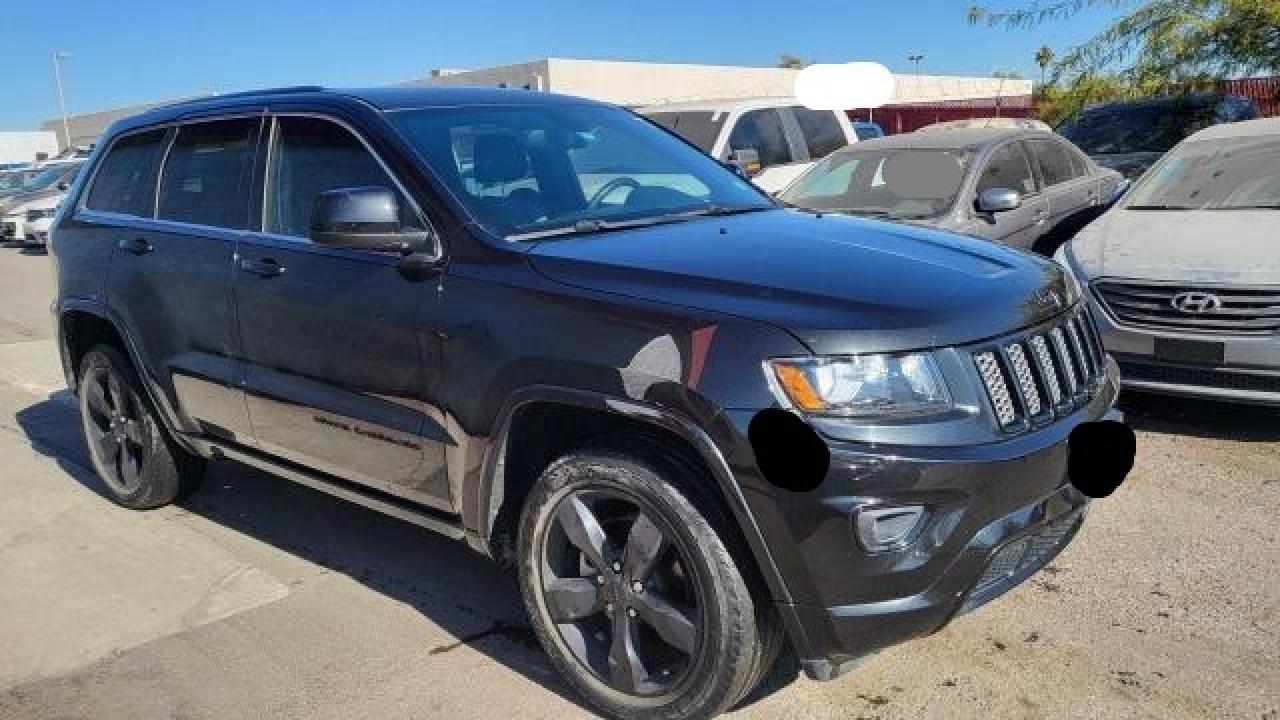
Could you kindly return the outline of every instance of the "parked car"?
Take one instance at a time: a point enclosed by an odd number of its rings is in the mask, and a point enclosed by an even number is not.
[[[0,172],[0,198],[12,193],[21,191],[22,185],[38,172],[26,166],[20,167]]]
[[[1068,458],[1092,452],[1078,430],[1098,418],[1116,418],[1117,376],[1061,266],[977,239],[873,221],[789,211],[686,142],[621,108],[547,93],[438,87],[342,91],[300,88],[223,96],[156,109],[113,125],[55,221],[51,242],[58,282],[55,310],[66,380],[77,396],[92,463],[114,501],[133,509],[164,505],[193,487],[212,458],[240,461],[439,532],[516,566],[533,630],[567,681],[600,710],[616,717],[706,717],[738,703],[788,643],[808,675],[829,680],[881,648],[929,633],[1011,589],[1056,556],[1081,525],[1088,499],[1068,478]]]
[[[1049,255],[1068,238],[1103,211],[1123,189],[1122,179],[1117,172],[1097,166],[1069,143],[1050,133],[1025,130],[959,129],[943,132],[911,133],[863,142],[834,154],[814,166],[779,195],[779,199],[796,207],[889,219],[974,235]]]
[[[0,242],[23,243],[28,241],[27,223],[53,215],[82,166],[83,162],[77,164],[61,163],[46,168],[32,177],[16,192],[0,197]]]
[[[859,141],[884,137],[885,133],[883,129],[878,123],[867,121],[852,121],[853,128]]]
[[[1129,196],[1065,247],[1058,258],[1088,290],[1106,347],[1120,360],[1124,384],[1143,390],[1280,406],[1280,254],[1275,243],[1280,222],[1280,119],[1263,119],[1203,129],[1177,145],[1135,185]]]
[[[918,129],[914,132],[930,132],[942,130],[971,129],[975,128],[998,129],[1015,129],[1038,130],[1048,132],[1054,131],[1047,123],[1031,118],[1001,117],[985,117],[937,122]]]
[[[1100,165],[1117,170],[1130,179],[1138,178],[1166,152],[1191,134],[1211,125],[1257,119],[1263,115],[1255,102],[1242,96],[1197,93],[1192,94],[1099,104],[1085,109],[1079,117],[1060,124],[1056,131],[1087,153]]]
[[[639,108],[638,112],[679,135],[719,160],[734,162],[745,170],[755,184],[768,192],[778,191],[818,160],[836,150],[857,142],[859,137],[848,117],[841,111],[807,109],[793,98],[761,98],[674,104]]]

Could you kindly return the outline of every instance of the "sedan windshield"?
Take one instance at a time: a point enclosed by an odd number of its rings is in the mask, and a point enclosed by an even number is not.
[[[874,150],[855,150],[838,153],[814,166],[779,196],[782,201],[803,208],[905,219],[923,219],[944,214],[952,207],[962,185],[970,154],[963,150],[883,148]]]
[[[47,168],[26,178],[21,184],[9,190],[9,192],[20,192],[24,193],[41,191],[53,186],[64,178],[69,181],[74,175],[75,168],[64,165],[55,165]]]
[[[1132,189],[1126,208],[1134,210],[1231,210],[1261,208],[1280,208],[1280,135],[1259,136],[1192,142],[1181,145],[1169,154]]]
[[[774,207],[767,197],[712,159],[632,113],[616,108],[589,105],[549,104],[394,111],[388,116],[470,213],[493,232],[517,240],[631,227],[651,221],[678,221],[702,214],[726,214]]]

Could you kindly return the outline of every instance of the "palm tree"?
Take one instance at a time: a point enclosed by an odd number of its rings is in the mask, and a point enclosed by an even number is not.
[[[1039,48],[1035,55],[1035,60],[1041,69],[1042,76],[1041,79],[1041,87],[1045,87],[1045,74],[1048,66],[1053,63],[1055,56],[1054,52],[1048,45],[1044,45]]]

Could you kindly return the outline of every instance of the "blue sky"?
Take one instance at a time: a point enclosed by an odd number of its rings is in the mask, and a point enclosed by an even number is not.
[[[923,72],[988,75],[997,69],[1015,69],[1030,77],[1039,74],[1032,58],[1037,47],[1046,43],[1060,51],[1089,37],[1114,15],[1114,10],[1091,10],[1068,21],[1017,32],[966,25],[965,13],[970,1],[916,0],[893,1],[743,0],[709,2],[693,0],[594,0],[590,2],[466,0],[436,1],[233,0],[217,3],[175,0],[47,0],[9,3],[2,15],[7,28],[0,77],[0,130],[34,129],[41,120],[56,117],[57,105],[51,59],[55,49],[74,53],[63,65],[69,111],[73,114],[147,101],[289,84],[374,85],[423,76],[433,67],[482,67],[550,56],[770,66],[783,51],[826,62],[873,60],[899,71],[909,70],[908,54],[924,52]],[[1020,6],[1024,0],[1002,0],[991,7]]]

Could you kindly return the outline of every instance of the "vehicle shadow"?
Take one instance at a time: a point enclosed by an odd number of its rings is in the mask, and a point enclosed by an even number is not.
[[[179,503],[178,507],[333,572],[341,573],[390,598],[411,607],[458,640],[428,649],[429,655],[444,655],[465,645],[484,654],[578,706],[589,710],[549,663],[527,622],[514,573],[469,550],[466,546],[407,523],[233,462],[212,463],[200,488]],[[93,470],[82,435],[74,397],[66,389],[19,411],[15,417],[37,451],[56,460],[68,476],[111,503],[106,488]]]
[[[1126,422],[1135,429],[1147,432],[1243,442],[1280,442],[1280,409],[1259,406],[1171,396],[1125,390],[1120,398],[1120,407],[1125,413]]]
[[[413,608],[458,640],[431,648],[428,654],[441,655],[466,645],[590,712],[550,663],[528,624],[514,572],[474,553],[464,545],[418,527],[240,464],[224,461],[211,464],[201,488],[179,503],[180,508],[319,566],[355,579],[370,589]],[[111,503],[106,487],[92,469],[81,431],[76,400],[64,389],[16,413],[17,420],[37,451],[55,460],[70,477]],[[736,709],[745,708],[789,685],[799,674],[799,665],[786,653],[768,676]]]

